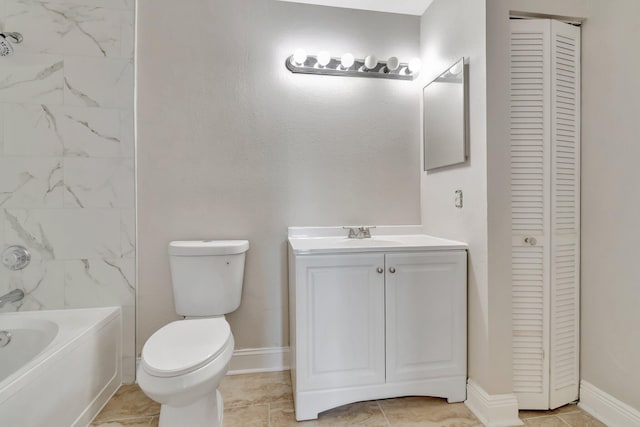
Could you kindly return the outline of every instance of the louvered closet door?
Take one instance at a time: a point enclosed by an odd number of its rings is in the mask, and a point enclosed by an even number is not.
[[[511,24],[511,131],[512,258],[513,386],[521,408],[534,409],[547,409],[549,405],[549,366],[547,357],[549,342],[549,247],[547,243],[550,231],[550,192],[546,189],[550,188],[550,130],[549,49],[549,20],[513,20]]]
[[[580,134],[580,28],[556,21],[551,21],[551,133],[552,137],[551,164],[551,264],[550,387],[550,407],[555,408],[578,399],[579,385],[579,247],[580,189],[579,184]]]
[[[545,409],[554,408],[578,399],[579,317],[579,153],[580,34],[579,28],[552,20],[511,20],[511,159],[512,243],[513,385],[521,409]]]

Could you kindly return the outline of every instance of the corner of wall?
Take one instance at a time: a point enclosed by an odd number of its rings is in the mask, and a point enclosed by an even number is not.
[[[485,390],[469,378],[467,386],[467,399],[464,403],[484,425],[488,427],[500,427],[519,426],[525,424],[518,418],[518,402],[515,394],[500,394],[490,395]]]

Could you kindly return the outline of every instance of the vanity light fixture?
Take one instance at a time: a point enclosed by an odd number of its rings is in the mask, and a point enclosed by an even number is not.
[[[398,58],[394,56],[395,57],[390,57],[387,61],[385,69],[385,72],[391,72],[395,71],[399,68],[400,64],[399,60]]]
[[[354,65],[355,61],[355,57],[350,53],[346,53],[342,55],[341,60],[341,66],[343,70],[347,70],[351,68]]]
[[[331,57],[330,53],[327,51],[322,51],[318,54],[317,59],[317,63],[320,67],[325,68],[330,62],[332,58]]]
[[[419,73],[420,70],[422,65],[421,60],[418,58],[414,58],[409,61],[406,72],[407,71],[408,74],[415,74]]]
[[[364,64],[362,68],[362,71],[370,71],[375,69],[378,64],[378,61],[375,55],[367,55],[364,60]]]
[[[328,51],[322,51],[316,55],[309,55],[302,49],[297,49],[286,61],[286,67],[293,73],[298,73],[343,76],[384,78],[404,80],[413,80],[419,72],[421,64],[419,58],[413,58],[407,63],[401,63],[397,57],[393,56],[386,61],[379,61],[375,55],[368,55],[363,59],[356,59],[352,53],[346,53],[338,58],[332,57]]]
[[[307,54],[305,50],[303,49],[297,49],[293,54],[291,58],[291,61],[295,64],[299,66],[303,66],[307,59]]]

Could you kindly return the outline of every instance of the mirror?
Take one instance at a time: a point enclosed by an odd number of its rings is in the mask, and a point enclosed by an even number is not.
[[[467,108],[466,67],[463,57],[423,88],[423,97],[424,113],[423,117],[424,131],[424,167],[425,171],[465,162],[467,158]]]

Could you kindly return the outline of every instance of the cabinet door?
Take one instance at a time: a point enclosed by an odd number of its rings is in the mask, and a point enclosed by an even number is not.
[[[385,383],[384,314],[384,254],[355,254],[347,255],[297,256],[297,293],[296,297],[297,337],[298,391]]]
[[[388,254],[385,259],[386,265],[386,374],[387,382],[407,381],[445,376],[466,375],[466,251],[405,254]]]

